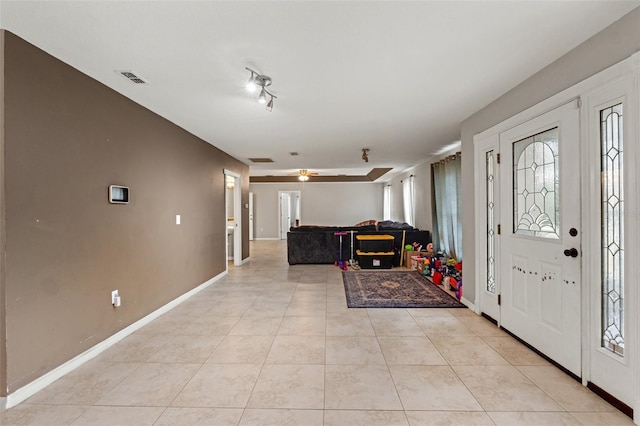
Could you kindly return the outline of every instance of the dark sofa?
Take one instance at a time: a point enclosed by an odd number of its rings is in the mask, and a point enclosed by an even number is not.
[[[406,225],[391,222],[378,225],[350,226],[346,227],[314,226],[308,226],[292,227],[287,234],[288,263],[292,265],[297,264],[333,264],[339,257],[339,236],[334,235],[335,232],[346,231],[355,231],[353,240],[354,245],[353,249],[354,257],[357,261],[356,251],[360,248],[355,235],[362,235],[385,234],[394,236],[394,266],[399,266],[403,232],[405,232],[405,245],[416,242],[425,246],[432,241],[430,231],[421,231]],[[342,260],[348,260],[351,256],[351,233],[343,237],[342,248],[343,252]]]

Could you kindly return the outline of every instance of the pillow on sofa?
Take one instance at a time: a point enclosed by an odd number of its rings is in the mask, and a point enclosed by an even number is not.
[[[354,225],[356,227],[373,225],[376,226],[378,222],[377,220],[365,220],[367,221],[360,222]]]
[[[380,221],[382,222],[378,222],[378,224],[377,228],[379,231],[384,230],[412,230],[416,229],[412,226],[404,222],[384,221]]]

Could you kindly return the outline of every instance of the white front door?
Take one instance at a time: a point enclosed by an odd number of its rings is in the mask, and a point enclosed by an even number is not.
[[[502,326],[577,376],[581,376],[581,246],[579,108],[574,101],[499,134],[500,160],[500,262],[501,298],[500,321]]]

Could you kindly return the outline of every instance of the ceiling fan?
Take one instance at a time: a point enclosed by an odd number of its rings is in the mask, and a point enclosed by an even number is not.
[[[304,182],[305,181],[309,180],[310,177],[318,175],[318,173],[314,172],[310,172],[306,169],[300,169],[298,173],[294,173],[289,175],[292,176],[298,176],[298,179]]]

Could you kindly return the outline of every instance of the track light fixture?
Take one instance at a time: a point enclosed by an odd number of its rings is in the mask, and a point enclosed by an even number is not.
[[[368,162],[369,161],[368,157],[368,153],[370,150],[366,148],[363,148],[362,151],[362,158],[364,162]]]
[[[278,98],[267,90],[266,87],[270,86],[272,82],[271,78],[265,75],[262,75],[255,71],[247,67],[245,67],[251,74],[246,86],[248,91],[253,93],[260,87],[260,94],[259,92],[258,102],[262,104],[266,104],[266,110],[270,112],[273,110],[273,100]],[[269,101],[267,104],[267,96],[269,96]]]

